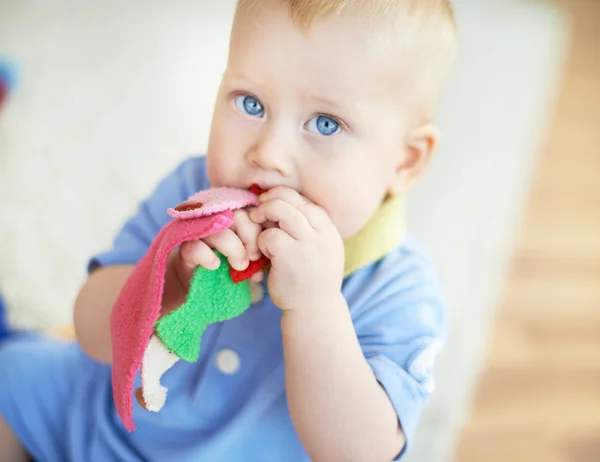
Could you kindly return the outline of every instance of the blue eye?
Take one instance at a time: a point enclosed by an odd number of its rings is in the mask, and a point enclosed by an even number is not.
[[[264,114],[264,109],[261,103],[255,98],[251,96],[245,95],[240,95],[235,97],[234,101],[237,108],[242,112],[251,116],[258,117],[262,117]]]
[[[339,123],[332,118],[327,116],[320,115],[314,117],[308,121],[307,126],[307,130],[326,136],[331,136],[338,133],[341,129]]]

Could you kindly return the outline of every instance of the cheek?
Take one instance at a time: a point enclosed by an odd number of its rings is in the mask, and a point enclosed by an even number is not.
[[[361,229],[375,212],[382,202],[382,197],[373,191],[369,193],[365,190],[359,193],[355,192],[348,200],[338,196],[339,203],[335,214],[332,218],[343,239],[349,238]]]
[[[217,152],[220,155],[224,155],[234,160],[237,158],[244,158],[245,154],[256,136],[260,122],[256,120],[245,118],[239,114],[236,110],[228,106],[221,107],[215,112],[212,123],[209,140],[209,150]]]
[[[212,187],[218,187],[224,185],[226,181],[226,178],[224,178],[223,163],[220,157],[214,154],[215,151],[209,149],[207,156],[207,171],[209,180]]]
[[[321,183],[322,206],[326,209],[341,235],[345,239],[350,237],[362,228],[381,204],[386,192],[386,182],[380,169],[373,168],[373,164],[368,165],[361,162],[354,165],[350,162],[344,162],[337,166],[333,174],[327,176],[327,180]]]
[[[240,171],[240,164],[244,158],[244,151],[238,137],[229,135],[236,130],[231,127],[232,121],[227,115],[226,110],[221,109],[215,115],[211,129],[207,157],[207,164],[208,174],[210,181],[213,186],[223,186],[235,184],[235,172]]]
[[[217,136],[212,138],[207,154],[207,171],[210,182],[213,187],[225,186],[232,183],[232,172],[236,170],[235,166],[232,162],[228,153],[230,148],[225,138]]]
[[[317,189],[312,199],[326,210],[341,236],[344,238],[350,237],[361,225],[364,220],[365,210],[365,200],[360,181],[360,177],[348,174],[345,169],[341,169],[336,173],[324,176],[323,180],[315,184]]]

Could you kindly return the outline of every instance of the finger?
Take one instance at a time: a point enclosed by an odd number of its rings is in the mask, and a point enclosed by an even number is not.
[[[271,228],[264,231],[259,235],[258,244],[261,251],[265,256],[275,263],[278,258],[285,258],[289,253],[289,249],[295,242],[294,238],[289,235],[289,234],[278,228]]]
[[[326,211],[321,207],[315,204],[295,190],[287,187],[276,187],[261,195],[260,198],[261,202],[265,202],[278,199],[287,202],[296,208],[304,215],[311,226],[316,230],[320,230],[331,221]]]
[[[204,239],[204,242],[213,248],[217,250],[227,257],[230,265],[236,270],[241,271],[245,270],[249,264],[249,259],[245,248],[240,238],[230,229],[226,229]]]
[[[218,268],[220,264],[220,260],[211,248],[204,242],[200,240],[193,241],[184,242],[179,249],[179,256],[177,264],[179,275],[182,281],[190,282],[194,272],[198,266],[211,270]]]
[[[259,198],[261,202],[274,199],[282,199],[287,201],[291,203],[296,206],[305,202],[309,200],[294,189],[288,187],[282,186],[277,186],[260,195]]]
[[[255,223],[251,220],[247,211],[243,210],[238,210],[234,213],[235,219],[234,223],[230,228],[240,239],[244,245],[248,256],[250,260],[255,261],[259,259],[262,255],[258,247],[257,240],[262,228],[259,224]]]
[[[288,202],[280,199],[275,199],[264,203],[251,212],[250,217],[255,223],[262,224],[269,221],[277,222],[280,229],[284,231],[295,239],[301,239],[305,238],[312,232],[312,228],[304,215],[298,209]]]
[[[250,279],[252,282],[259,283],[264,279],[264,274],[262,270],[254,274]]]

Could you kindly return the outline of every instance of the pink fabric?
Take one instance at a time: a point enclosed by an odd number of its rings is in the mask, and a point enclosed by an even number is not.
[[[233,224],[234,218],[232,210],[258,204],[257,196],[247,191],[228,188],[218,188],[211,190],[203,191],[189,198],[195,202],[202,202],[202,207],[190,212],[180,212],[170,209],[169,213],[176,219],[168,223],[154,239],[149,249],[133,270],[116,300],[110,319],[113,352],[112,376],[114,401],[117,410],[127,430],[132,431],[136,428],[132,418],[133,404],[133,385],[156,322],[160,316],[167,258],[171,251],[185,241],[201,239],[227,228]]]
[[[115,303],[111,317],[111,329],[113,352],[112,377],[115,406],[127,430],[132,432],[135,428],[132,416],[133,405],[132,398],[134,380],[150,338],[156,321],[160,316],[167,258],[172,249],[187,240],[201,239],[227,228],[233,223],[233,215],[231,211],[225,211],[220,214],[189,220],[174,220],[162,229],[146,254],[136,266]]]
[[[228,188],[222,187],[201,191],[191,197],[185,202],[191,204],[195,203],[202,204],[199,208],[193,210],[183,211],[179,211],[174,208],[169,208],[168,213],[171,217],[179,219],[188,219],[202,216],[206,216],[227,210],[234,210],[252,205],[257,206],[259,205],[258,197],[253,193],[249,191],[233,188]]]

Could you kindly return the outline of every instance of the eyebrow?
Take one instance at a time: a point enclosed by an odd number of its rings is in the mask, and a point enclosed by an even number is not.
[[[245,75],[237,73],[235,74],[231,74],[225,73],[223,76],[223,80],[228,82],[237,83],[245,83],[254,85],[258,86],[262,86],[261,83],[254,80]]]
[[[333,100],[318,95],[307,93],[305,93],[301,96],[306,99],[310,99],[331,107],[339,111],[344,111],[352,108],[344,106]]]

